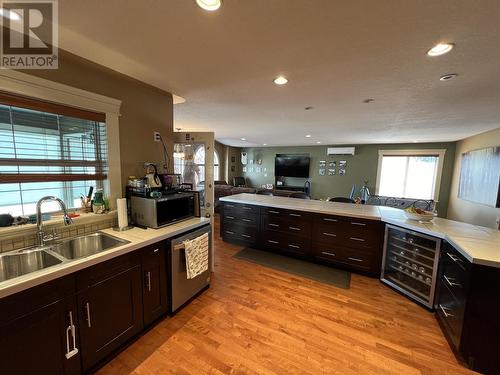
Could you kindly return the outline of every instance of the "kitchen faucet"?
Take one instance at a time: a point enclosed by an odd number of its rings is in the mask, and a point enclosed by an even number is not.
[[[44,246],[44,244],[47,239],[51,240],[56,238],[55,235],[45,236],[43,229],[42,217],[41,206],[43,202],[48,201],[54,201],[58,202],[63,212],[63,220],[65,225],[69,225],[73,223],[72,219],[69,217],[65,203],[60,199],[54,196],[45,196],[38,200],[36,207],[36,214],[37,234],[38,246]]]

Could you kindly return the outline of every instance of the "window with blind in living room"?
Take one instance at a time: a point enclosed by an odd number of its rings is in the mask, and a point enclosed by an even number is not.
[[[9,213],[14,216],[34,214],[36,202],[43,196],[54,195],[64,200],[68,207],[80,207],[80,195],[86,194],[91,185],[103,189],[107,175],[107,146],[105,116],[101,114],[9,95],[0,93],[0,213]],[[50,203],[46,203],[45,211],[55,211],[59,209],[57,205],[50,207]]]

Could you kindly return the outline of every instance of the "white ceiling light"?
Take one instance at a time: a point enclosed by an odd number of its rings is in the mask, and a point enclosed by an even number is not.
[[[321,144],[321,141],[316,141],[317,144]]]
[[[308,134],[304,136],[307,138],[310,138],[311,136],[312,135]]]
[[[222,2],[222,0],[196,0],[197,5],[203,9],[209,11],[214,11],[218,10],[221,6]]]
[[[274,79],[274,83],[277,85],[284,85],[288,83],[288,80],[283,76],[278,76],[278,77]]]
[[[267,143],[264,143],[263,146],[267,146]]]
[[[0,16],[2,16],[10,19],[11,20],[17,21],[20,20],[20,15],[15,12],[2,8],[0,8]]]
[[[239,139],[241,139],[241,141],[246,141],[246,138],[243,137]]]
[[[454,48],[454,44],[452,43],[438,43],[438,44],[431,48],[427,53],[427,55],[432,56],[439,56],[445,54],[449,52]]]

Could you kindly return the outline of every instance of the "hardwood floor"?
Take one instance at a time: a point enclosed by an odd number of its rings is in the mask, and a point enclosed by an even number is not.
[[[439,327],[434,315],[381,284],[379,280],[352,274],[351,289],[345,290],[235,259],[231,256],[240,249],[219,240],[219,225],[216,221],[215,266],[211,287],[174,317],[163,320],[99,371],[100,374],[245,374],[249,373],[270,374],[473,374],[458,364]]]

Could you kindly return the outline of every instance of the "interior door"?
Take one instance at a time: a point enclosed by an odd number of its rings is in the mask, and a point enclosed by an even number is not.
[[[81,328],[82,361],[84,370],[90,369],[129,339],[142,330],[143,324],[141,286],[141,275],[140,264],[120,272],[97,282],[79,295],[78,300]]]

